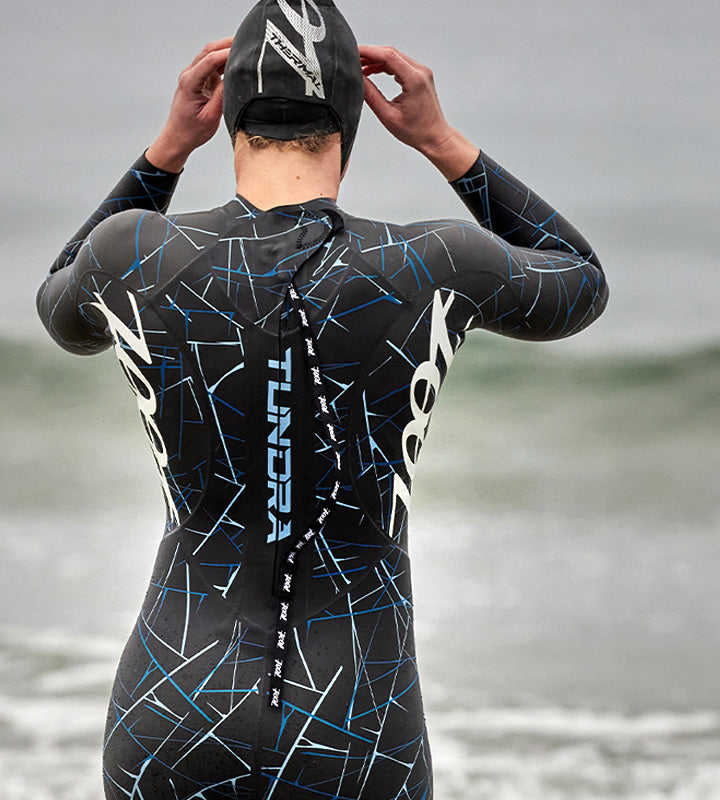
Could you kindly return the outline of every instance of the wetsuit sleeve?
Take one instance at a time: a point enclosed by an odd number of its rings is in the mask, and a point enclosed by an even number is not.
[[[101,223],[121,212],[130,210],[166,212],[180,175],[155,168],[143,155],[131,167],[88,220],[68,243],[53,264],[47,277],[37,294],[37,309],[43,323],[53,339],[65,349],[78,354],[92,354],[108,348],[111,339],[81,310],[78,296],[81,276],[89,269],[98,268],[97,260],[86,245],[90,236]]]
[[[73,263],[81,246],[95,227],[108,217],[119,212],[130,209],[154,210],[164,214],[168,208],[179,178],[179,173],[168,173],[153,166],[143,154],[131,167],[88,220],[66,245],[50,269],[50,274],[69,266]]]
[[[586,239],[548,203],[485,154],[481,152],[478,160],[466,174],[451,185],[485,232],[482,242],[464,233],[464,278],[459,285],[467,284],[470,296],[482,299],[482,307],[474,316],[469,327],[479,327],[516,338],[543,340],[562,338],[582,330],[601,314],[607,303],[608,289],[599,260]],[[470,261],[475,261],[475,267],[467,269]]]

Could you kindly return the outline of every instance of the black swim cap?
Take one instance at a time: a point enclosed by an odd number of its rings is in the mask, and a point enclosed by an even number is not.
[[[346,164],[356,136],[364,98],[364,82],[357,43],[350,28],[332,0],[260,0],[244,19],[234,39],[224,75],[224,118],[231,136],[237,131],[287,141],[319,133],[340,131],[342,144],[342,167]]]

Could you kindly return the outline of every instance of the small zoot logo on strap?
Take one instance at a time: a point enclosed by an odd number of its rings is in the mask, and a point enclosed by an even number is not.
[[[294,31],[302,37],[305,52],[301,53],[284,32],[271,20],[267,20],[265,37],[258,62],[258,93],[264,93],[263,66],[268,44],[272,47],[289,66],[306,82],[306,96],[325,99],[325,89],[319,60],[314,46],[324,41],[326,36],[326,27],[324,19],[316,3],[311,0],[301,0],[302,14],[293,9],[285,0],[278,0],[278,5]],[[318,24],[311,22],[308,6],[312,8],[317,16]]]

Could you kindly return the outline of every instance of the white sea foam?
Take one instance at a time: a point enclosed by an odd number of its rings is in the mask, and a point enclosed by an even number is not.
[[[720,712],[710,710],[679,714],[659,710],[639,715],[549,705],[481,706],[447,710],[440,694],[432,692],[433,682],[429,682],[429,720],[438,800],[702,800],[720,800]],[[69,636],[60,631],[0,630],[0,674],[6,678],[0,687],[0,797],[7,800],[97,800],[102,794],[101,745],[108,685],[120,643],[102,638]]]
[[[99,748],[75,747],[54,748],[38,746],[15,751],[0,750],[0,793],[4,800],[99,800],[102,796],[102,784]]]
[[[19,740],[32,742],[33,746],[48,747],[63,747],[69,743],[82,742],[94,742],[99,748],[106,703],[98,698],[86,699],[75,697],[61,699],[39,696],[35,698],[12,698],[0,695],[0,721],[4,729]]]
[[[720,800],[720,742],[716,734],[716,714],[652,714],[639,718],[557,709],[480,709],[437,716],[431,721],[437,800]],[[66,741],[67,728],[99,736],[100,715],[91,701],[74,708],[71,701],[17,700],[9,704],[4,697],[0,703],[0,715],[28,737],[23,748],[0,748],[0,793],[5,800],[97,800],[101,794],[100,744],[71,744]],[[712,736],[712,743],[692,744],[695,737]],[[642,739],[645,745],[640,752],[632,745]]]
[[[720,739],[717,735],[715,714],[676,715],[656,714],[636,719],[550,709],[542,713],[498,709],[494,711],[468,712],[431,727],[437,794],[443,800],[596,800],[720,800]]]
[[[628,716],[617,713],[570,710],[556,708],[516,709],[495,709],[485,708],[435,713],[431,715],[431,724],[434,730],[447,734],[464,734],[471,733],[475,736],[522,735],[541,737],[555,737],[568,740],[591,739],[598,741],[611,740],[645,739],[651,737],[700,736],[720,735],[720,712],[703,712],[684,714],[658,712],[644,715]]]

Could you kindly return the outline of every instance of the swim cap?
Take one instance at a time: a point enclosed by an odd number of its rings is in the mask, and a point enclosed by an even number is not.
[[[364,97],[364,82],[357,43],[348,24],[332,0],[260,0],[247,15],[235,36],[224,74],[224,119],[231,136],[237,131],[287,141],[319,133],[340,131],[342,144],[342,168],[347,163],[358,128]]]

